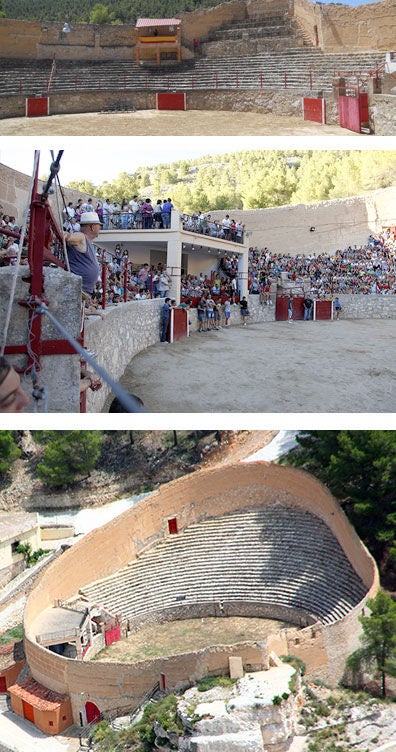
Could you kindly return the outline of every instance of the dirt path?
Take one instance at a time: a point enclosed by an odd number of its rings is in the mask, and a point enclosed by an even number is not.
[[[305,122],[300,118],[289,116],[278,116],[267,113],[216,111],[191,111],[180,112],[148,110],[126,113],[86,113],[71,115],[55,115],[48,117],[0,119],[0,135],[26,136],[39,135],[84,136],[91,134],[98,136],[140,136],[157,136],[165,133],[175,136],[204,136],[233,135],[238,136],[283,135],[355,136],[360,135],[334,125],[322,125],[312,122]]]
[[[395,378],[396,368],[396,328],[393,320],[345,320],[330,322],[281,322],[234,327],[192,336],[168,346],[154,346],[136,356],[127,368],[121,382],[127,390],[139,395],[149,412],[192,413],[324,413],[371,413],[394,412],[396,408]]]

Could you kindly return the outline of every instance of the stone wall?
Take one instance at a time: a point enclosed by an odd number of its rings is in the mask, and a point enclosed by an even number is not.
[[[294,92],[280,91],[275,92],[265,88],[261,89],[259,79],[256,90],[240,89],[225,90],[212,88],[207,90],[186,90],[186,110],[202,109],[211,110],[249,111],[302,117],[302,96]],[[50,115],[73,113],[96,112],[112,108],[137,110],[156,109],[156,91],[101,91],[68,92],[67,97],[62,94],[50,93]],[[15,95],[1,99],[2,118],[25,117],[25,96]],[[327,97],[327,124],[337,123],[337,109],[331,97]]]
[[[138,554],[169,534],[167,520],[176,516],[179,531],[202,518],[218,516],[241,508],[241,499],[245,508],[261,507],[278,503],[291,507],[301,508],[320,517],[328,526],[339,542],[355,570],[366,584],[368,596],[373,596],[379,587],[378,575],[374,561],[361,542],[349,522],[327,490],[314,478],[299,470],[265,463],[241,464],[207,470],[168,483],[120,516],[86,536],[67,551],[44,572],[29,597],[25,611],[26,652],[33,677],[45,685],[58,691],[71,693],[74,698],[74,713],[77,718],[81,700],[80,693],[89,692],[91,699],[102,709],[119,706],[120,695],[125,699],[125,704],[136,701],[159,679],[159,672],[165,673],[169,688],[179,688],[182,683],[219,669],[226,657],[216,648],[153,662],[146,661],[137,665],[85,663],[59,657],[35,643],[34,621],[45,608],[52,606],[56,599],[64,600],[71,597],[86,584],[105,577],[131,562]],[[306,639],[317,639],[315,661],[323,667],[322,674],[325,680],[339,680],[342,660],[356,640],[357,630],[356,615],[352,614],[331,627],[331,633],[322,625],[317,633],[305,632]],[[249,659],[244,655],[244,662],[254,663],[258,661],[257,648],[252,647]],[[279,635],[268,641],[269,650],[282,641]],[[329,666],[330,654],[332,658],[338,644],[337,664]],[[298,654],[298,644],[293,645],[292,654]],[[229,647],[227,655],[240,653]],[[294,639],[292,630],[289,641]]]
[[[392,94],[378,94],[374,95],[372,104],[370,106],[370,120],[372,124],[372,128],[375,134],[381,136],[396,136],[396,94]]]
[[[96,353],[96,360],[114,380],[118,381],[133,357],[141,351],[159,342],[160,338],[160,319],[163,300],[148,300],[133,301],[106,309],[103,320],[99,317],[91,317],[85,326],[85,345],[87,349]],[[96,392],[87,391],[87,412],[100,412],[111,390],[107,384],[103,384],[103,388]]]
[[[40,361],[41,369],[38,373],[38,386],[45,386],[47,390],[48,408],[49,412],[79,412],[80,357],[76,354],[71,355],[42,355]],[[75,275],[60,269],[45,267],[43,271],[43,298],[49,301],[48,309],[73,338],[77,339],[80,335],[81,315],[81,279]],[[27,308],[19,305],[17,301],[26,300],[29,293],[29,284],[22,278],[30,273],[28,267],[21,266],[17,271],[17,281],[15,295],[12,303],[11,316],[7,340],[8,345],[26,344],[27,337],[28,317]],[[0,320],[5,321],[9,302],[9,298],[15,267],[2,267],[0,271]],[[42,340],[61,340],[62,336],[46,315],[42,315]],[[27,355],[9,355],[9,360],[16,366],[23,369],[27,366]],[[32,390],[30,376],[21,380],[26,390],[30,394]],[[39,401],[39,411],[44,411],[43,402]],[[29,410],[33,413],[34,407],[31,403]]]
[[[343,49],[390,50],[394,49],[395,31],[395,0],[384,0],[355,8],[333,5],[326,7],[304,0],[286,1],[268,0],[264,3],[259,0],[232,0],[211,8],[207,8],[179,14],[182,21],[182,40],[190,47],[194,39],[204,40],[212,30],[234,21],[282,12],[294,15],[308,38],[315,44],[315,25],[318,30],[319,42],[325,51],[337,51]],[[10,19],[0,19],[0,44],[2,57],[13,59],[51,59],[55,53],[58,59],[78,60],[87,59],[134,59],[135,36],[134,25],[125,26],[72,24],[72,31],[67,34],[62,32],[62,25],[49,22],[43,23]]]
[[[386,51],[394,49],[396,34],[396,0],[386,0],[357,7],[351,7],[336,4],[324,5],[312,3],[308,0],[294,0],[294,15],[299,25],[315,46],[315,26],[318,32],[319,46],[326,52],[335,52],[343,50],[382,50]]]
[[[364,244],[372,232],[378,232],[384,226],[392,226],[396,224],[396,187],[378,190],[366,195],[319,202],[315,204],[299,204],[265,209],[238,211],[238,215],[252,234],[248,244],[260,248],[267,247],[273,252],[288,253],[292,255],[305,254],[333,253],[338,249],[343,249],[349,245]],[[225,212],[215,211],[213,215],[222,220]],[[315,231],[311,232],[310,227],[315,227]]]
[[[16,217],[17,222],[21,224],[31,188],[31,177],[27,174],[22,173],[0,163],[0,203],[4,212]],[[67,204],[70,200],[76,202],[79,197],[86,198],[90,198],[89,194],[71,189],[62,186],[63,195]],[[49,195],[49,202],[56,217],[57,213],[56,199],[55,195]],[[26,165],[26,171],[33,170],[33,157],[32,162]],[[59,176],[62,183],[62,160]],[[39,191],[42,187],[42,182],[39,180]],[[39,175],[44,171],[39,169]]]

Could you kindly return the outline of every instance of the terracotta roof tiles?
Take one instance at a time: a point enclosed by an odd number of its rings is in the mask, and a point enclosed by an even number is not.
[[[8,688],[8,691],[24,700],[34,707],[40,710],[54,710],[69,698],[53,690],[46,688],[31,677],[30,677]]]
[[[162,19],[139,18],[136,22],[136,28],[145,28],[153,26],[177,26],[181,24],[181,19],[174,18]]]

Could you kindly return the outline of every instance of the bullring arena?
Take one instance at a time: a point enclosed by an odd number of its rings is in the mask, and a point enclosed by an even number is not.
[[[178,310],[184,322],[183,335],[166,348],[159,344],[162,298],[119,301],[117,305],[107,303],[98,316],[88,316],[81,331],[81,279],[64,268],[39,265],[36,271],[37,284],[58,320],[75,339],[83,335],[85,347],[96,354],[96,364],[128,391],[139,396],[150,413],[169,412],[258,412],[391,412],[394,406],[395,338],[396,297],[392,286],[383,294],[371,291],[339,293],[343,309],[340,321],[332,320],[332,294],[317,303],[325,308],[325,317],[303,322],[303,288],[293,283],[286,272],[271,284],[271,305],[261,304],[259,295],[248,294],[250,315],[247,327],[242,327],[239,305],[232,305],[228,327],[198,335],[197,307],[192,306],[188,313]],[[308,259],[323,253],[331,256],[339,249],[365,245],[370,234],[393,231],[396,226],[394,186],[346,199],[237,212],[250,234],[242,244],[184,229],[181,212],[172,211],[171,229],[136,230],[113,228],[101,231],[98,242],[111,261],[116,244],[121,242],[136,266],[164,263],[171,273],[171,295],[181,301],[181,266],[188,275],[218,274],[223,258],[235,254],[238,259],[238,278],[243,294],[247,294],[249,273],[248,245],[280,251],[292,259],[302,252]],[[49,412],[80,412],[80,355],[60,344],[56,353],[53,342],[61,337],[47,321],[42,328],[42,344],[33,340],[41,366],[40,380],[47,388]],[[23,264],[18,270],[6,351],[7,355],[15,354],[23,369],[26,360],[21,357],[29,324],[29,312],[17,302],[27,297],[28,281]],[[20,217],[30,179],[3,165],[0,170],[0,194],[5,197],[4,209]],[[112,387],[104,382],[101,390],[87,393],[86,412],[107,412],[114,393]],[[15,266],[0,269],[0,310],[5,320]],[[295,295],[295,319],[290,326],[284,304],[291,289]],[[65,199],[75,200],[80,194],[66,188]],[[390,286],[392,282],[394,251],[390,250]],[[48,355],[44,351],[46,340],[51,340]],[[221,222],[224,212],[212,212]],[[30,379],[26,379],[26,391],[31,392]],[[174,387],[182,382],[183,391]]]
[[[1,68],[0,83],[0,133],[18,135],[48,134],[83,135],[89,132],[98,135],[151,135],[164,132],[179,135],[236,134],[240,135],[374,133],[382,136],[395,134],[395,62],[393,49],[396,32],[395,0],[385,0],[355,8],[332,4],[324,10],[320,4],[304,0],[232,0],[217,6],[180,14],[174,19],[138,19],[136,26],[71,24],[65,32],[61,24],[0,19]]]
[[[32,678],[26,681],[31,718],[45,731],[52,734],[44,713],[34,709],[35,697],[43,697],[43,686],[62,695],[65,709],[64,728],[72,723],[83,724],[97,714],[134,708],[157,683],[167,691],[182,689],[208,674],[228,674],[230,657],[241,657],[245,671],[266,670],[271,652],[299,657],[307,664],[307,675],[335,686],[343,675],[346,656],[358,647],[359,621],[366,599],[375,595],[379,586],[377,567],[332,496],[317,480],[302,471],[261,462],[210,469],[166,484],[127,512],[83,538],[46,569],[29,596],[25,612],[25,647]],[[183,651],[183,644],[169,656],[133,661],[127,664],[106,661],[106,652],[96,661],[90,660],[107,645],[121,638],[139,640],[139,631],[154,625],[188,619],[226,619],[237,616],[264,620],[262,639],[254,638],[230,645],[211,645],[197,650]],[[266,632],[266,619],[283,621],[281,628]],[[11,689],[13,708],[22,715],[19,694]]]

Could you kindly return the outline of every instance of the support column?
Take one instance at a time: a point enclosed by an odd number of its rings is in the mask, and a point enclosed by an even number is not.
[[[169,238],[167,245],[167,271],[171,279],[171,284],[169,292],[170,297],[174,298],[177,304],[180,304],[181,292],[181,269],[182,245],[178,233]]]
[[[238,284],[241,297],[248,296],[248,254],[247,253],[239,255],[238,260]]]

